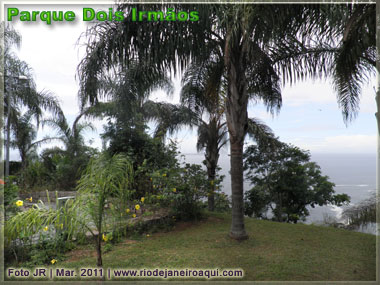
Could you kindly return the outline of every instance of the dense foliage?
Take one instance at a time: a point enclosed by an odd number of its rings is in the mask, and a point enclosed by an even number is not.
[[[345,194],[334,194],[334,184],[328,180],[328,177],[322,175],[320,168],[315,162],[310,162],[310,154],[294,146],[283,143],[274,149],[270,149],[266,147],[249,146],[245,152],[245,168],[247,171],[247,177],[254,187],[245,193],[245,213],[250,216],[265,217],[267,211],[270,207],[275,220],[297,223],[298,220],[304,220],[309,214],[308,206],[314,207],[329,204],[340,206],[350,201],[350,197]]]

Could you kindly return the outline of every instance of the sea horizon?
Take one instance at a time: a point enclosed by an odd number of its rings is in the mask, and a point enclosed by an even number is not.
[[[337,194],[347,193],[351,198],[350,205],[355,205],[370,197],[372,193],[376,191],[376,153],[322,153],[312,152],[310,160],[315,162],[321,167],[322,175],[328,176],[330,181],[335,184],[334,189]],[[326,206],[317,206],[313,208],[310,207],[310,213],[305,222],[307,224],[324,222],[325,216],[332,217],[340,221],[343,208],[330,205]],[[231,181],[229,173],[230,168],[229,159],[229,154],[226,152],[221,154],[218,163],[221,168],[220,174],[225,176],[222,186],[222,191],[230,196],[231,194]],[[193,163],[202,165],[204,158],[204,153],[188,153],[184,155],[187,163]],[[249,181],[244,180],[244,192],[251,188]],[[370,229],[369,232],[374,231]]]

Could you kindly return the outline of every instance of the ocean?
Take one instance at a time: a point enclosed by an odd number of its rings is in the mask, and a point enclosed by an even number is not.
[[[357,204],[361,201],[368,198],[375,192],[376,186],[376,154],[311,154],[311,161],[315,162],[321,167],[322,175],[327,175],[331,182],[335,183],[335,191],[337,194],[346,193],[351,197],[351,205]],[[304,223],[319,223],[323,221],[325,216],[333,217],[340,220],[343,208],[329,205],[320,207],[310,208],[310,217],[309,215]],[[223,187],[222,191],[231,196],[231,181],[229,173],[230,167],[229,157],[226,151],[220,155],[219,165],[222,169],[219,173],[226,176],[223,182]],[[189,163],[201,164],[204,159],[203,154],[185,154],[186,160]],[[370,225],[359,230],[363,232],[376,233],[375,225]],[[245,181],[244,186],[244,190],[250,189],[249,181]]]

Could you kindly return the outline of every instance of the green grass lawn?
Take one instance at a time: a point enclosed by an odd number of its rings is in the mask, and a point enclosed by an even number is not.
[[[174,229],[169,232],[152,234],[148,237],[133,240],[129,239],[117,244],[108,252],[103,255],[104,268],[190,268],[205,269],[218,268],[222,269],[231,268],[239,268],[244,270],[244,280],[327,280],[376,280],[376,237],[372,235],[332,228],[309,225],[281,223],[251,219],[246,219],[246,228],[250,238],[242,242],[237,242],[228,238],[227,234],[230,226],[230,217],[226,215],[212,214],[207,220],[191,223],[178,223]],[[55,266],[69,268],[96,267],[95,253],[92,246],[88,245],[68,253],[66,261],[60,262]],[[240,279],[225,279],[235,281]]]

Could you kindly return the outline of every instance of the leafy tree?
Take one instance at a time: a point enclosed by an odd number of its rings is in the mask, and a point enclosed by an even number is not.
[[[115,101],[107,103],[106,117],[109,113],[108,123],[104,128],[105,132],[101,135],[104,144],[109,143],[108,152],[112,154],[123,153],[127,154],[133,161],[133,165],[136,172],[135,182],[136,196],[144,196],[146,192],[150,190],[148,174],[157,169],[168,168],[174,167],[177,162],[176,156],[177,154],[176,147],[172,142],[165,146],[165,134],[168,132],[174,132],[176,128],[175,123],[167,124],[167,117],[178,117],[177,122],[183,122],[183,117],[187,116],[176,106],[172,104],[152,102],[148,100],[143,105],[138,111],[134,111],[130,116],[125,116],[125,111]],[[152,136],[147,133],[147,129],[146,122],[153,119],[158,122],[156,130]],[[126,98],[119,101],[128,101]]]
[[[80,94],[83,111],[89,105],[88,109],[96,108],[96,111],[91,111],[91,115],[102,117],[107,117],[108,121],[102,136],[104,145],[109,142],[108,150],[111,154],[126,153],[133,159],[134,169],[141,169],[137,172],[136,183],[136,194],[143,196],[147,190],[147,174],[156,169],[168,167],[172,167],[175,159],[171,146],[165,146],[166,133],[174,133],[181,125],[192,125],[193,115],[191,110],[182,106],[161,102],[155,102],[148,99],[154,90],[160,89],[171,95],[173,91],[172,83],[169,77],[160,73],[153,73],[146,69],[146,65],[136,62],[123,69],[119,64],[113,67],[119,71],[115,74],[106,74],[98,87],[96,96],[92,101],[88,99],[87,94]],[[156,122],[156,126],[153,137],[148,133],[148,121]]]
[[[245,168],[247,171],[247,177],[253,185],[252,189],[246,193],[245,197],[247,202],[246,210],[246,214],[250,215],[254,214],[258,217],[263,217],[265,211],[270,207],[276,220],[280,222],[284,221],[297,223],[298,219],[304,219],[309,215],[308,206],[313,208],[317,205],[321,206],[331,204],[339,206],[350,201],[349,195],[343,194],[338,194],[334,195],[334,184],[328,181],[328,176],[322,176],[320,168],[316,163],[310,161],[310,154],[294,146],[284,143],[275,150],[264,147],[249,146],[245,152]]]

